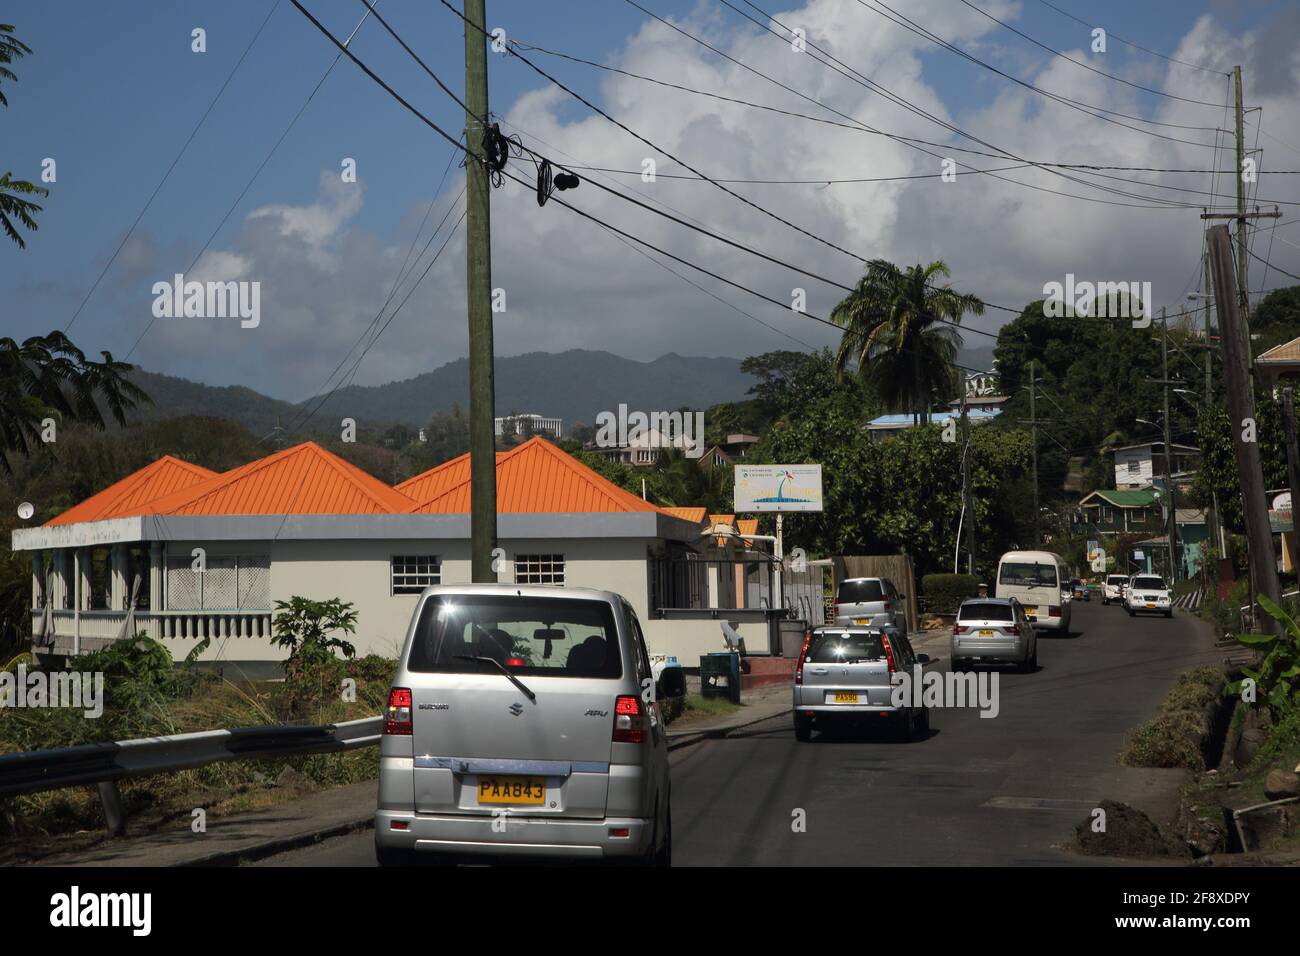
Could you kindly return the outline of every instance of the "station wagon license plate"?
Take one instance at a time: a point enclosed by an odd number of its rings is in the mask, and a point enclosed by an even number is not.
[[[826,695],[831,699],[827,702],[839,704],[856,704],[860,701],[858,692],[848,691],[836,691]]]
[[[540,777],[508,776],[480,776],[478,780],[478,803],[483,804],[507,804],[542,805],[545,801],[546,792],[545,779]]]
[[[981,629],[977,632],[980,637],[993,637],[995,633],[993,629]]]
[[[855,626],[869,626],[872,622],[870,618],[854,618],[853,622]]]

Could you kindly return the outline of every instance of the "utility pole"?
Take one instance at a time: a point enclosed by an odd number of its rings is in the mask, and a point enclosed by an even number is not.
[[[1204,409],[1208,413],[1213,407],[1213,395],[1212,372],[1213,357],[1211,341],[1212,337],[1210,306],[1211,280],[1208,247],[1203,260],[1204,343],[1205,387]],[[1210,509],[1207,519],[1207,533],[1214,546],[1214,550],[1220,560],[1224,559],[1222,533],[1219,523],[1219,510],[1217,502],[1217,493],[1212,487]],[[1213,569],[1208,585],[1216,588],[1220,569],[1216,565]],[[1202,561],[1202,572],[1206,567]]]
[[[486,0],[464,0],[465,95],[466,109],[466,250],[470,394],[471,576],[472,583],[491,583],[497,581],[492,554],[497,545],[494,409],[494,351],[493,347],[490,218],[490,181],[484,146],[488,113]]]
[[[1033,503],[1033,517],[1034,539],[1033,548],[1037,549],[1041,543],[1039,501],[1037,453],[1037,429],[1038,421],[1036,415],[1036,360],[1030,359],[1030,380],[1029,384],[1031,413],[1032,467]]]
[[[1290,385],[1282,389],[1282,409],[1286,440],[1288,480],[1291,496],[1292,528],[1290,556],[1293,572],[1300,568],[1300,543],[1297,539],[1297,524],[1296,520],[1297,508],[1300,504],[1300,454],[1297,450],[1296,424],[1294,404],[1294,390]]]
[[[1246,371],[1249,388],[1248,398],[1253,409],[1254,393],[1253,348],[1249,329],[1246,278],[1246,260],[1248,256],[1245,244],[1245,224],[1248,219],[1281,218],[1281,213],[1276,208],[1271,212],[1260,211],[1257,206],[1253,212],[1247,212],[1244,207],[1243,184],[1239,165],[1237,176],[1238,202],[1238,213],[1202,213],[1200,219],[1205,220],[1229,219],[1237,221],[1238,243],[1238,269],[1240,285],[1238,289],[1238,312],[1240,323],[1239,335],[1246,364]],[[1238,110],[1238,151],[1239,163],[1242,153],[1240,134],[1241,114]],[[1220,321],[1220,339],[1225,337],[1224,327]],[[1215,295],[1220,294],[1216,285]]]
[[[1249,336],[1248,270],[1246,237],[1245,206],[1245,184],[1243,176],[1245,151],[1243,126],[1244,122],[1241,66],[1237,65],[1233,70],[1235,110],[1236,171],[1237,229],[1238,294],[1243,325],[1246,335],[1246,355],[1248,363],[1253,363],[1253,352]]]
[[[1171,384],[1168,371],[1168,353],[1166,308],[1161,307],[1162,329],[1162,377],[1163,399],[1163,420],[1166,492],[1168,497],[1168,535],[1170,570],[1170,581],[1176,583],[1179,577],[1176,506],[1176,492],[1172,477],[1173,472],[1170,424],[1169,389]]]
[[[1280,589],[1277,575],[1258,442],[1244,440],[1244,431],[1248,424],[1253,424],[1253,412],[1239,326],[1239,302],[1232,266],[1231,241],[1227,225],[1216,225],[1207,230],[1207,241],[1211,262],[1224,363],[1224,373],[1231,431],[1241,487],[1248,542],[1252,608],[1258,595],[1263,594],[1280,604]],[[1275,621],[1267,625],[1269,631],[1276,633]]]
[[[968,415],[966,387],[963,383],[961,403],[961,415],[963,438],[962,478],[963,509],[966,516],[965,529],[967,544],[967,574],[973,575],[974,543],[974,515],[970,481],[970,427]]]

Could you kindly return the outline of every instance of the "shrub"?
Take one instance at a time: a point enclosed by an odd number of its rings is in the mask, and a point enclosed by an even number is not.
[[[963,600],[977,596],[979,579],[976,575],[935,573],[922,576],[921,588],[926,600],[926,611],[933,613],[954,613]]]

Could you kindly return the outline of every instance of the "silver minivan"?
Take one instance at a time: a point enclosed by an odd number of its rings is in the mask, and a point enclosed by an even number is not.
[[[574,860],[623,860],[669,866],[672,848],[669,767],[664,725],[657,699],[685,693],[681,668],[667,669],[656,684],[638,618],[626,600],[613,592],[561,587],[517,585],[463,585],[425,588],[412,617],[389,698],[381,744],[375,847],[379,865],[454,861],[459,858],[552,857]]]
[[[910,741],[926,735],[929,729],[929,709],[909,706],[896,707],[891,700],[894,676],[899,671],[912,675],[915,667],[930,662],[926,654],[916,654],[906,637],[893,628],[826,626],[810,630],[800,653],[793,681],[793,715],[795,736],[798,741],[810,741],[813,731],[847,723],[888,725],[901,740]]]
[[[895,627],[902,631],[907,630],[903,598],[890,579],[878,577],[846,578],[837,584],[834,611],[834,623],[857,626],[876,626]]]
[[[1013,664],[1023,671],[1032,671],[1037,669],[1037,631],[1028,621],[1022,607],[1015,598],[978,598],[966,600],[960,605],[951,635],[951,669],[955,671],[979,664]]]

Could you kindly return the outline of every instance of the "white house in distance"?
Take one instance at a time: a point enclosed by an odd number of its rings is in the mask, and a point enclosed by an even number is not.
[[[1151,488],[1157,478],[1163,479],[1168,473],[1163,442],[1157,441],[1126,446],[1115,449],[1115,488],[1121,490]],[[1196,447],[1171,443],[1172,455],[1172,479],[1177,480],[1186,478],[1198,469],[1201,451]]]
[[[528,422],[534,435],[546,433],[557,439],[562,437],[562,418],[549,417],[533,413],[522,413],[507,416],[494,418],[494,429],[496,437],[500,438],[504,436],[506,427],[509,427],[513,435],[523,435],[525,430],[525,421]]]
[[[109,487],[42,526],[13,531],[13,548],[32,557],[32,631],[37,654],[59,656],[98,649],[128,631],[144,630],[181,660],[205,637],[211,641],[199,660],[246,663],[282,661],[284,653],[269,641],[274,602],[296,596],[350,601],[358,612],[357,653],[397,654],[420,590],[428,584],[469,582],[469,456],[459,457],[392,488],[310,441],[219,474],[167,456]],[[730,622],[753,654],[779,647],[779,614],[772,607],[772,561],[761,542],[702,535],[711,523],[702,510],[662,509],[614,485],[543,439],[535,438],[497,456],[498,532],[503,555],[500,581],[606,588],[624,594],[639,615],[651,653],[677,654],[687,666],[722,646],[721,621]],[[738,526],[740,533],[757,533],[756,523]]]

